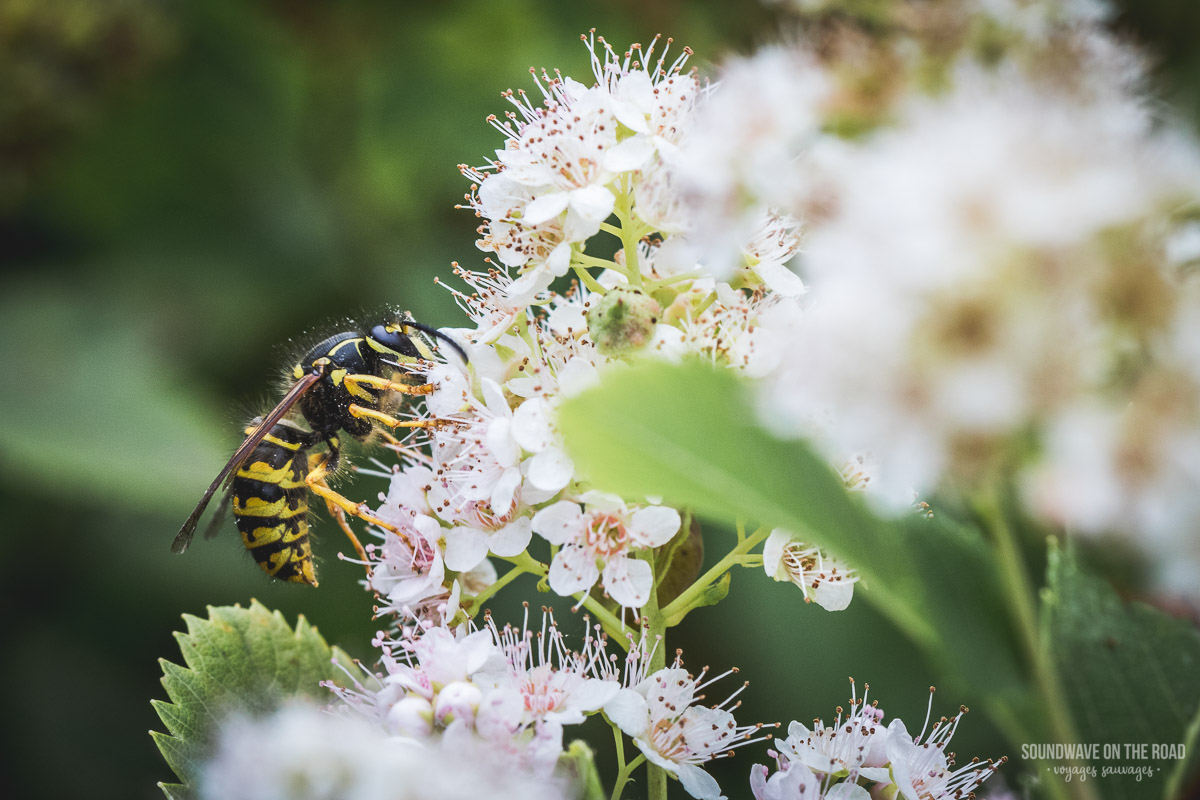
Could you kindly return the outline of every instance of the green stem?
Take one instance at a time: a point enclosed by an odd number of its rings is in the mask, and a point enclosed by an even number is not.
[[[573,263],[572,268],[581,281],[588,289],[594,293],[603,294],[608,290],[602,285],[588,272],[586,267],[580,264]]]
[[[641,287],[644,283],[640,268],[638,247],[641,237],[641,232],[635,229],[632,212],[632,194],[629,178],[623,178],[621,184],[622,191],[618,194],[614,210],[620,223],[619,236],[621,240],[625,264],[625,272],[631,286]]]
[[[752,534],[741,538],[737,546],[685,590],[661,612],[667,626],[674,626],[685,617],[695,602],[709,586],[719,580],[729,569],[741,563],[748,552],[769,536],[770,530],[764,527]]]
[[[667,650],[665,636],[667,627],[665,617],[660,608],[657,595],[660,575],[654,574],[653,587],[650,593],[649,599],[642,609],[649,641],[658,642],[645,675],[649,675],[665,667]],[[647,765],[647,800],[667,800],[667,772],[660,767],[648,761]],[[639,554],[640,558],[654,568],[655,555],[653,549],[648,549]]]
[[[630,774],[645,761],[645,755],[640,755],[621,769],[615,782],[612,796],[612,800],[619,800],[620,796],[625,784],[628,782]]]
[[[610,638],[618,644],[622,649],[627,651],[629,647],[628,635],[632,632],[625,626],[623,622],[607,609],[594,597],[589,593],[579,593],[572,596],[596,618]]]
[[[546,575],[546,565],[535,559],[527,553],[523,553],[516,558],[504,559],[514,566],[489,587],[473,597],[473,611],[472,616],[479,613],[480,607],[505,587],[528,572],[532,575]]]
[[[572,253],[571,260],[572,266],[582,266],[592,268],[610,269],[615,271],[624,272],[623,268],[614,261],[608,259],[604,259],[576,251]]]
[[[1065,694],[1047,648],[1042,646],[1034,586],[1025,567],[1014,532],[1007,523],[997,490],[993,487],[975,505],[992,533],[992,542],[1000,568],[1010,609],[1017,623],[1026,657],[1034,676],[1035,689],[1040,696],[1040,706],[1047,710],[1052,735],[1060,742],[1068,743],[1080,741],[1071,717],[1064,703]],[[1097,797],[1092,786],[1082,781],[1064,782],[1052,779],[1043,783],[1049,793],[1056,798],[1072,797],[1078,800],[1093,800]]]
[[[689,272],[665,277],[657,280],[647,281],[644,288],[648,292],[654,292],[661,288],[677,283],[703,277],[703,273],[697,272]]]

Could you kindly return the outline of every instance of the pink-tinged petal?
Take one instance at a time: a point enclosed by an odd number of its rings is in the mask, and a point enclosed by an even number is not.
[[[469,571],[479,565],[486,557],[488,550],[488,536],[482,531],[467,527],[457,527],[447,533],[446,540],[445,563],[448,568],[457,572]]]
[[[870,793],[863,787],[853,783],[844,782],[831,787],[823,796],[823,800],[870,800]]]
[[[627,139],[609,150],[605,155],[603,163],[604,168],[611,172],[622,172],[640,169],[648,162],[653,155],[655,150],[653,143],[646,137],[639,136]]]
[[[548,404],[541,398],[535,397],[524,401],[515,411],[513,415],[512,433],[518,444],[530,453],[539,453],[551,446],[554,440]]]
[[[612,192],[604,186],[593,185],[571,191],[569,201],[570,209],[586,220],[597,223],[603,222],[612,214],[615,204],[615,198]]]
[[[528,476],[531,483],[539,489],[546,491],[557,491],[567,486],[574,477],[574,463],[563,451],[557,448],[551,448],[532,457],[529,462],[529,471]]]
[[[560,191],[543,194],[528,203],[525,207],[522,222],[528,225],[537,225],[556,217],[567,209],[572,200],[571,193]]]
[[[721,792],[720,787],[715,779],[698,766],[687,764],[679,764],[677,771],[678,777],[685,790],[693,797],[699,800],[725,800],[725,796]]]
[[[652,506],[640,509],[632,515],[629,530],[632,539],[641,546],[657,547],[667,543],[680,529],[681,521],[678,511],[670,507]]]
[[[610,721],[617,725],[625,734],[635,738],[643,736],[646,731],[649,720],[649,710],[645,699],[641,694],[629,689],[622,689],[604,705],[604,711]]]
[[[588,589],[594,585],[599,576],[599,571],[591,554],[581,548],[567,544],[553,559],[549,573],[549,582],[552,590],[561,596],[570,596]]]
[[[497,556],[508,557],[514,557],[525,551],[532,537],[531,520],[526,517],[521,517],[494,533],[489,540],[489,550]]]
[[[750,782],[751,789],[755,800],[765,800],[765,791],[768,772],[768,768],[763,765],[756,764],[751,767]]]
[[[554,545],[563,545],[571,541],[583,531],[583,514],[578,504],[568,501],[561,501],[538,512],[532,519],[532,530]]]
[[[640,608],[648,601],[653,587],[653,577],[650,565],[642,560],[619,556],[608,562],[603,571],[603,586],[614,601],[623,607],[632,608]]]

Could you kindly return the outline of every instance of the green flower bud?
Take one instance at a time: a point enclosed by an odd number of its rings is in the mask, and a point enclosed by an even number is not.
[[[624,287],[618,287],[608,292],[596,301],[586,314],[589,332],[599,352],[605,355],[621,357],[645,347],[653,337],[654,329],[663,310],[655,299],[640,289]]]

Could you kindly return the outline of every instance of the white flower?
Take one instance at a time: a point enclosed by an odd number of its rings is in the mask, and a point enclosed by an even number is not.
[[[827,789],[823,788],[824,782],[805,766],[798,764],[785,766],[769,777],[767,766],[755,765],[752,769],[750,782],[754,800],[870,800],[870,795],[866,789],[850,781],[836,784]]]
[[[589,492],[579,497],[584,506],[572,500],[560,501],[538,512],[533,519],[533,530],[551,543],[561,547],[551,563],[549,578],[551,588],[560,595],[567,596],[588,590],[600,579],[607,593],[621,606],[639,608],[648,601],[653,584],[653,575],[649,564],[634,557],[636,550],[661,546],[670,540],[679,530],[681,521],[677,510],[668,507],[654,506],[630,509],[617,497],[598,492]]]
[[[661,669],[631,688],[622,690],[603,708],[609,719],[629,735],[648,760],[679,779],[685,790],[698,800],[716,800],[724,797],[717,782],[698,766],[750,741],[760,726],[738,726],[731,713],[724,709],[738,692],[719,705],[711,708],[694,705],[700,698],[698,693],[720,677],[704,683],[705,672],[695,679],[679,666]]]
[[[524,772],[517,763],[491,758],[480,746],[446,748],[393,738],[360,719],[330,713],[306,706],[289,706],[271,715],[256,719],[236,717],[221,725],[214,753],[205,766],[197,785],[199,796],[208,800],[321,800],[388,797],[397,800],[474,800],[484,796],[501,800],[561,800],[574,794],[568,785]]]
[[[1004,756],[998,761],[973,761],[956,770],[951,756],[947,756],[946,749],[966,709],[964,708],[951,719],[937,721],[927,735],[911,736],[901,719],[894,719],[888,728],[886,748],[893,781],[904,800],[950,800],[970,795],[1007,760]]]
[[[806,601],[814,602],[829,611],[845,610],[852,598],[854,585],[858,580],[857,574],[842,562],[814,546],[806,544],[793,534],[781,529],[774,529],[765,543],[763,553],[763,566],[768,576],[778,581],[790,581],[803,590]]]
[[[873,781],[888,781],[887,736],[882,724],[883,712],[874,705],[868,705],[866,692],[861,700],[851,698],[851,713],[844,715],[840,707],[832,726],[825,726],[824,720],[815,720],[812,729],[797,721],[790,722],[787,739],[775,739],[779,753],[795,763],[823,776],[844,777],[852,784],[860,777]]]
[[[565,640],[551,614],[543,611],[543,625],[536,634],[528,629],[528,621],[519,629],[507,625],[499,630],[489,617],[488,629],[497,645],[506,657],[499,670],[477,675],[476,679],[494,687],[512,691],[520,700],[521,713],[517,720],[523,724],[548,721],[561,725],[581,724],[587,715],[598,710],[613,697],[621,687],[620,682],[599,676],[597,654],[603,652],[596,640],[588,636],[580,653],[566,647]]]

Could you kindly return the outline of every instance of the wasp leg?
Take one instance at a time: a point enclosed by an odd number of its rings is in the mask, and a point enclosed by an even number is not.
[[[324,500],[332,515],[351,542],[356,552],[363,561],[367,560],[366,552],[345,519],[345,514],[350,514],[400,537],[411,545],[407,536],[395,527],[370,513],[365,504],[356,504],[331,488],[326,481],[328,473],[326,466],[327,454],[312,456],[311,469],[305,481],[309,489]]]
[[[428,395],[432,393],[435,387],[429,383],[417,385],[392,381],[378,376],[366,374],[345,375],[342,382],[347,385],[353,395],[355,386],[364,385],[383,390],[413,395]]]
[[[348,409],[350,414],[357,418],[369,419],[392,428],[432,428],[452,424],[448,421],[439,419],[421,420],[399,420],[392,416],[380,411],[355,404],[351,404]]]

